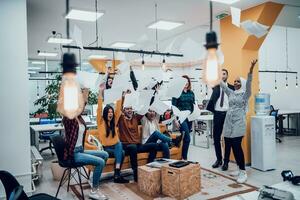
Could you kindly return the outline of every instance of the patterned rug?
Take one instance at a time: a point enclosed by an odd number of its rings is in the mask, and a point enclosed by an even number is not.
[[[195,194],[188,198],[190,200],[218,200],[245,193],[253,191],[258,189],[257,187],[247,184],[237,184],[235,180],[232,178],[219,173],[217,173],[207,169],[201,168],[201,192]],[[155,197],[150,197],[139,191],[136,183],[122,184],[116,184],[112,182],[108,182],[101,185],[101,191],[111,199],[114,200],[170,200],[174,199],[163,195],[159,195]],[[71,188],[75,195],[80,198],[80,185],[72,185]],[[86,195],[89,193],[90,187],[89,183],[83,183],[84,194]]]

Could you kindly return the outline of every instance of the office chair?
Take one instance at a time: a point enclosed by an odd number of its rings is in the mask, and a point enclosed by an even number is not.
[[[275,118],[275,124],[276,138],[276,142],[277,140],[280,144],[282,141],[278,136],[279,127],[278,122],[279,121],[278,114],[278,110],[279,112],[278,108],[276,111],[275,109],[270,111],[270,116],[274,116]]]
[[[51,136],[59,135],[59,133],[55,131],[49,131],[45,132],[40,132],[39,139],[45,141],[49,141],[49,146],[41,149],[41,150],[38,151],[41,153],[46,150],[48,149],[50,150],[52,155],[54,155],[53,149],[52,142],[50,139]],[[55,120],[47,119],[42,119],[41,117],[40,122],[40,124],[53,124],[57,122]]]
[[[62,187],[67,180],[68,182],[67,191],[69,191],[70,181],[73,178],[80,186],[82,199],[84,200],[83,187],[82,189],[81,173],[88,181],[89,177],[84,167],[85,165],[86,164],[75,162],[73,161],[75,160],[65,160],[64,157],[64,153],[65,143],[64,138],[60,135],[56,135],[51,137],[50,138],[53,144],[58,160],[59,165],[65,169],[60,181],[58,189],[55,196],[56,198],[58,194],[61,187],[61,185]],[[81,168],[83,168],[85,173],[85,175],[83,175],[80,171]],[[79,183],[78,182],[75,177],[75,176],[77,172]],[[74,170],[72,174],[72,169]]]
[[[23,186],[21,186],[13,175],[6,171],[2,171],[1,169],[0,174],[0,179],[5,189],[6,196],[6,200],[58,200],[60,199],[56,198],[44,193],[36,194],[29,197],[26,194],[23,189]]]

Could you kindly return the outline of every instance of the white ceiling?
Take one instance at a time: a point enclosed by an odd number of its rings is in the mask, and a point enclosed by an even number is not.
[[[113,0],[98,0],[98,8],[106,13],[98,20],[99,28],[99,33],[103,40],[103,46],[108,46],[116,41],[125,41],[138,43],[133,49],[143,49],[154,50],[155,44],[155,31],[147,28],[147,25],[154,21],[154,4],[158,3],[158,18],[161,19],[176,21],[184,21],[184,25],[171,31],[159,31],[159,42],[170,41],[170,39],[181,34],[197,28],[207,29],[207,25],[209,20],[209,0]],[[65,13],[65,0],[27,0],[28,49],[29,59],[42,59],[37,56],[37,50],[45,51],[60,52],[59,45],[49,44],[46,41],[53,30],[62,34],[66,38],[66,21],[64,17]],[[72,32],[75,23],[82,31],[83,37],[83,44],[87,45],[95,40],[95,23],[75,21],[70,20],[70,32]],[[293,10],[293,12],[288,12],[284,14],[282,20],[277,20],[280,25],[287,23],[294,27],[300,27],[300,20],[294,15],[300,14],[300,8],[288,8]],[[70,0],[70,7],[86,10],[95,10],[95,0]],[[266,2],[265,0],[242,0],[232,6],[244,9]],[[230,6],[218,3],[214,3],[214,15],[224,11],[229,11]],[[276,2],[287,3],[300,6],[300,0],[276,0]],[[84,60],[93,52],[85,51],[81,54]],[[200,42],[205,35],[199,35],[201,38]],[[60,55],[53,59],[59,60]],[[196,42],[198,38],[193,38]],[[100,40],[99,45],[102,45]]]

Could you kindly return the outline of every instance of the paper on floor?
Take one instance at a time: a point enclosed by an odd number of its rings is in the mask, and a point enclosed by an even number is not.
[[[232,24],[238,27],[240,27],[240,21],[241,13],[241,9],[233,7],[230,7],[231,10]]]

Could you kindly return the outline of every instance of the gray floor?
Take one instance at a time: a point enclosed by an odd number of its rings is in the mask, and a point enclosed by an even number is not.
[[[300,175],[300,170],[299,166],[300,162],[300,137],[288,136],[290,137],[284,137],[282,143],[277,143],[277,165],[276,170],[265,172],[263,172],[247,167],[248,177],[248,183],[253,185],[259,187],[263,185],[271,185],[283,181],[280,174],[282,170],[286,169],[290,169],[296,174]],[[54,158],[47,151],[42,154],[45,160],[43,164],[42,169],[43,176],[39,184],[36,185],[36,192],[42,192],[50,194],[55,195],[58,186],[58,182],[53,181],[50,167],[51,162]],[[211,169],[211,165],[215,160],[213,145],[211,144],[209,149],[201,148],[191,145],[189,152],[189,159],[194,161],[198,161],[202,166],[206,168]],[[64,186],[59,193],[59,198],[66,200],[71,199],[69,200],[76,199],[72,192],[67,192]],[[204,140],[206,139],[202,136],[197,139],[197,144],[201,143],[205,144]],[[231,162],[229,171],[236,169],[236,165]],[[223,173],[221,170],[217,169],[216,171]]]

